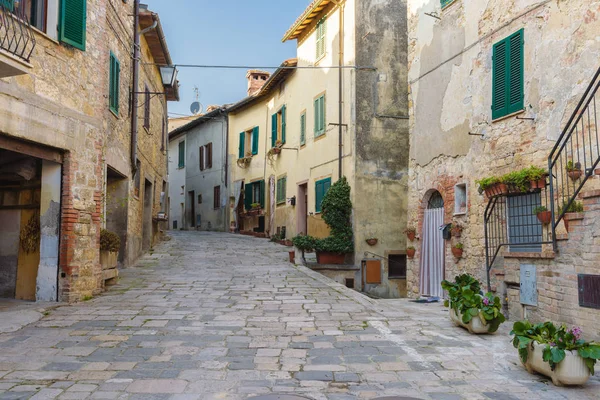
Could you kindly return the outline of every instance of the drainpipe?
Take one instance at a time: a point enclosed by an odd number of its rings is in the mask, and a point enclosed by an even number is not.
[[[140,0],[134,0],[134,10],[133,37],[134,41],[133,58],[132,85],[132,102],[131,125],[131,156],[132,176],[137,172],[137,145],[138,123],[138,100],[137,93],[139,84],[139,80],[140,36],[138,31],[139,21],[139,10]]]
[[[342,169],[343,153],[343,68],[341,68],[343,66],[344,50],[344,11],[345,3],[341,3],[343,4],[338,4],[340,9],[340,26],[339,49],[339,66],[338,70],[339,78],[339,147],[339,179],[341,180],[343,173]]]

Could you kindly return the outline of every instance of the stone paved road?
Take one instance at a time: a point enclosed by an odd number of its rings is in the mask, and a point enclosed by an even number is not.
[[[229,235],[191,232],[172,234],[172,240],[161,245],[134,268],[124,271],[121,282],[104,295],[91,301],[57,308],[38,322],[17,332],[0,335],[0,399],[245,399],[256,395],[274,393],[295,393],[315,399],[369,399],[379,396],[403,395],[424,399],[600,399],[600,380],[594,377],[585,388],[557,388],[542,377],[529,375],[518,363],[516,352],[510,347],[507,327],[495,336],[473,336],[449,323],[446,311],[439,305],[419,305],[403,300],[370,300],[311,271],[286,263],[287,249],[260,239]]]

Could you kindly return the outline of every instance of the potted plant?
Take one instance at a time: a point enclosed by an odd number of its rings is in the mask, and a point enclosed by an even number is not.
[[[408,246],[406,249],[407,257],[411,259],[414,258],[416,251],[415,247],[411,246]]]
[[[507,187],[508,193],[524,193],[529,191],[531,182],[530,179],[529,170],[527,169],[516,170],[505,175],[501,178]]]
[[[409,227],[405,229],[404,232],[407,236],[407,237],[410,241],[414,241],[416,236],[416,229],[413,227]]]
[[[549,210],[544,206],[538,206],[533,209],[533,213],[537,216],[538,220],[544,225],[546,225],[550,224],[552,220],[552,216],[551,211],[547,211]]]
[[[571,216],[569,214],[579,213],[584,211],[583,205],[581,202],[577,201],[573,201],[567,208],[567,202],[564,202],[562,207],[560,207],[559,212],[559,214],[562,214],[566,207],[566,209],[565,214],[563,218],[565,228],[569,233],[569,220]]]
[[[121,239],[117,234],[104,229],[102,229],[100,235],[100,261],[103,271],[114,269],[117,267],[118,261],[118,255],[121,244]],[[114,278],[117,275],[103,272],[106,276],[110,276],[110,278]]]
[[[567,161],[566,169],[567,173],[570,178],[574,181],[578,180],[583,175],[583,171],[581,169],[581,165],[579,162],[575,163],[574,164],[572,160]]]
[[[305,253],[310,253],[314,251],[317,239],[311,236],[305,235],[299,235],[293,238],[292,237],[292,242],[295,247],[301,251],[302,256],[302,260],[305,261]]]
[[[545,189],[546,185],[546,178],[548,174],[547,170],[538,167],[532,166],[528,168],[528,173],[530,182],[530,186],[532,190],[539,189]]]
[[[444,303],[445,307],[450,307],[450,319],[458,325],[467,329],[472,333],[482,334],[483,333],[493,333],[497,331],[499,327],[506,319],[501,310],[502,306],[499,298],[492,293],[483,294],[481,290],[481,285],[479,281],[469,274],[464,274],[456,277],[454,282],[450,282],[445,279],[442,283],[442,287],[448,294],[448,299]]]
[[[460,238],[462,234],[463,228],[459,223],[453,223],[452,225],[451,232],[452,236],[457,237],[455,238]]]
[[[480,191],[485,192],[486,196],[490,199],[496,196],[496,191],[501,189],[496,185],[501,181],[496,177],[488,177],[475,181],[479,185]]]
[[[547,322],[534,325],[527,320],[517,322],[513,325],[513,329],[510,334],[514,336],[513,345],[518,350],[521,361],[529,373],[537,372],[550,377],[555,385],[559,386],[566,385],[582,385],[586,383],[590,376],[594,374],[594,368],[597,361],[600,357],[600,344],[583,340],[581,328],[574,328],[568,329],[566,325],[556,326],[551,322]]]
[[[295,250],[294,252],[293,250],[288,252],[289,256],[289,262],[293,264],[295,264]]]
[[[378,243],[378,239],[374,237],[370,237],[366,239],[366,243],[370,246],[374,246]]]
[[[457,258],[462,258],[464,249],[464,245],[461,243],[456,243],[452,248],[452,254]]]

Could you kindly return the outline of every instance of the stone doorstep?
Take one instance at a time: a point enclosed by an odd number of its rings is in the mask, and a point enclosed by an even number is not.
[[[113,269],[109,269],[105,270],[102,272],[103,280],[107,280],[115,278],[119,276],[119,274],[118,269],[114,268]]]

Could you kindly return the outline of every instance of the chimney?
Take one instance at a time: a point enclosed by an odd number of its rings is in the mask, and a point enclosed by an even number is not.
[[[271,74],[269,72],[257,70],[248,70],[246,77],[248,81],[248,96],[251,96],[257,93],[263,86],[269,78]]]

